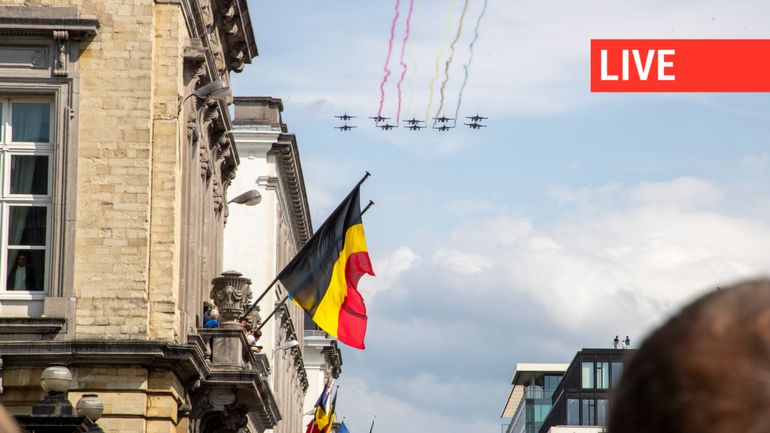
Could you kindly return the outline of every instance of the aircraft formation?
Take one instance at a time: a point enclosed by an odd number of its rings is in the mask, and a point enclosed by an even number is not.
[[[463,0],[450,2],[446,24],[440,40],[436,39],[438,49],[434,60],[428,66],[434,73],[428,83],[427,76],[420,77],[426,80],[428,98],[424,106],[424,114],[421,122],[408,122],[404,118],[403,127],[413,130],[428,128],[444,132],[457,126],[457,120],[462,106],[465,89],[468,82],[475,52],[475,46],[479,38],[482,20],[486,13],[488,0]],[[386,53],[383,66],[383,74],[379,89],[379,103],[374,117],[375,125],[385,130],[401,126],[402,112],[412,113],[414,94],[412,82],[418,65],[412,56],[408,56],[410,35],[418,23],[413,23],[417,0],[394,0],[393,15],[389,28]],[[452,71],[457,70],[460,65],[452,66],[456,57],[467,59],[461,66],[464,74],[460,83],[450,86]],[[461,42],[467,18],[477,13],[472,33],[465,32],[470,41],[466,45]],[[471,116],[465,125],[472,129],[485,128],[480,119],[472,119],[479,116]],[[394,122],[381,124],[387,114],[394,116]],[[449,94],[457,88],[456,96]],[[454,115],[448,118],[444,113]],[[396,41],[398,34],[401,41]],[[457,8],[459,2],[463,7]],[[450,34],[455,35],[450,39]]]
[[[456,122],[455,118],[446,117],[444,114],[433,118],[433,124],[430,128],[441,132],[445,132],[456,127]],[[398,123],[394,124],[390,122],[390,117],[378,115],[368,117],[374,121],[374,126],[383,130],[388,131],[399,127]],[[412,131],[417,131],[428,128],[425,121],[414,118],[409,119],[402,119],[403,124],[402,127]],[[348,124],[348,122],[357,117],[343,112],[343,114],[334,116],[334,117],[344,122],[343,125],[333,127],[344,132],[350,131],[358,126]],[[489,117],[480,116],[478,113],[473,116],[465,116],[471,123],[463,123],[471,129],[477,130],[488,126],[481,123]]]

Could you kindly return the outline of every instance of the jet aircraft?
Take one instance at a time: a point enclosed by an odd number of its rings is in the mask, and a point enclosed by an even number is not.
[[[374,120],[376,122],[374,123],[379,123],[383,121],[391,119],[388,117],[384,117],[380,115],[375,115],[377,116],[369,117],[369,118]]]
[[[444,124],[438,127],[434,127],[432,128],[443,132],[447,131],[450,129],[454,128],[453,126],[449,126],[449,125]]]
[[[386,123],[382,125],[378,125],[378,127],[384,130],[389,130],[393,129],[396,125],[388,124],[390,123]]]
[[[439,116],[441,117],[434,117],[433,119],[441,123],[446,123],[451,120],[455,120],[452,118],[448,118],[444,116]]]
[[[412,119],[404,119],[404,122],[408,124],[409,125],[420,125],[418,124],[423,123],[425,122],[421,120],[417,120],[417,119],[413,117]]]
[[[357,127],[345,124],[344,125],[335,127],[335,129],[338,129],[342,131],[349,131]]]
[[[480,124],[478,121],[475,121],[471,123],[464,123],[472,129],[479,129],[483,127],[486,127],[487,125]]]
[[[409,124],[411,125],[407,125],[403,126],[405,127],[412,131],[417,131],[422,129],[426,127],[418,124]],[[407,122],[408,124],[408,121]]]
[[[356,116],[348,115],[347,113],[343,113],[343,115],[338,115],[334,116],[334,117],[344,121],[350,120],[354,118],[356,118]]]
[[[484,117],[479,115],[477,111],[477,114],[474,116],[466,116],[466,118],[471,120],[474,123],[479,123],[480,121],[488,119],[488,117]]]

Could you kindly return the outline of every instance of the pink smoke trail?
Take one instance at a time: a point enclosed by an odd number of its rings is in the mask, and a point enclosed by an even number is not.
[[[384,88],[392,71],[388,67],[392,53],[393,43],[395,35],[395,29],[399,16],[399,12],[400,0],[395,0],[395,14],[391,24],[390,37],[388,44],[388,49],[384,67],[385,74],[381,83],[380,88],[381,97],[379,106],[377,116],[381,116],[385,98],[385,92]]]
[[[410,23],[414,7],[414,0],[410,0],[408,14],[406,20],[406,25],[405,34],[402,43],[400,58],[399,62],[402,68],[400,79],[397,85],[398,99],[396,121],[396,125],[398,125],[400,121],[402,100],[402,94],[401,87],[407,72],[407,65],[404,61],[404,56],[406,47],[410,34]]]
[[[450,46],[450,55],[445,64],[445,78],[440,89],[440,104],[435,117],[441,116],[443,110],[445,99],[445,89],[446,85],[449,80],[449,71],[451,63],[452,63],[455,50],[455,46],[461,35],[463,27],[463,24],[469,4],[469,0],[465,0],[461,15],[458,29],[455,38]]]

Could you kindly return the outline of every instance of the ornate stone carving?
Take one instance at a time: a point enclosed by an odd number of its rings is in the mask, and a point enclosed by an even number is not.
[[[230,69],[236,72],[240,72],[244,69],[245,65],[245,59],[246,55],[245,51],[245,47],[243,44],[239,44],[236,48],[231,51],[230,62]]]
[[[54,63],[53,74],[54,76],[65,77],[68,75],[69,40],[69,33],[66,31],[53,31],[53,34],[55,42],[55,50],[56,50]]]
[[[220,326],[234,327],[239,327],[238,320],[244,311],[251,303],[252,292],[250,286],[252,280],[242,277],[241,273],[234,271],[222,272],[221,276],[213,279],[210,296],[215,302],[220,313]]]
[[[211,3],[207,0],[199,0],[198,2],[200,6],[202,14],[203,20],[204,25],[208,28],[214,25],[214,20]]]

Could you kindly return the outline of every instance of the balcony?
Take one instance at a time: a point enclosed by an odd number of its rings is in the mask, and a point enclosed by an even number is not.
[[[211,297],[215,299],[220,313],[220,326],[216,328],[199,328],[196,335],[190,335],[188,342],[198,346],[202,351],[211,373],[193,387],[190,422],[201,427],[197,431],[215,431],[215,426],[224,425],[230,431],[239,431],[245,427],[250,431],[261,431],[274,427],[281,418],[276,400],[267,379],[270,368],[268,357],[261,353],[254,353],[238,320],[251,302],[250,280],[235,272],[226,272],[212,281]]]

